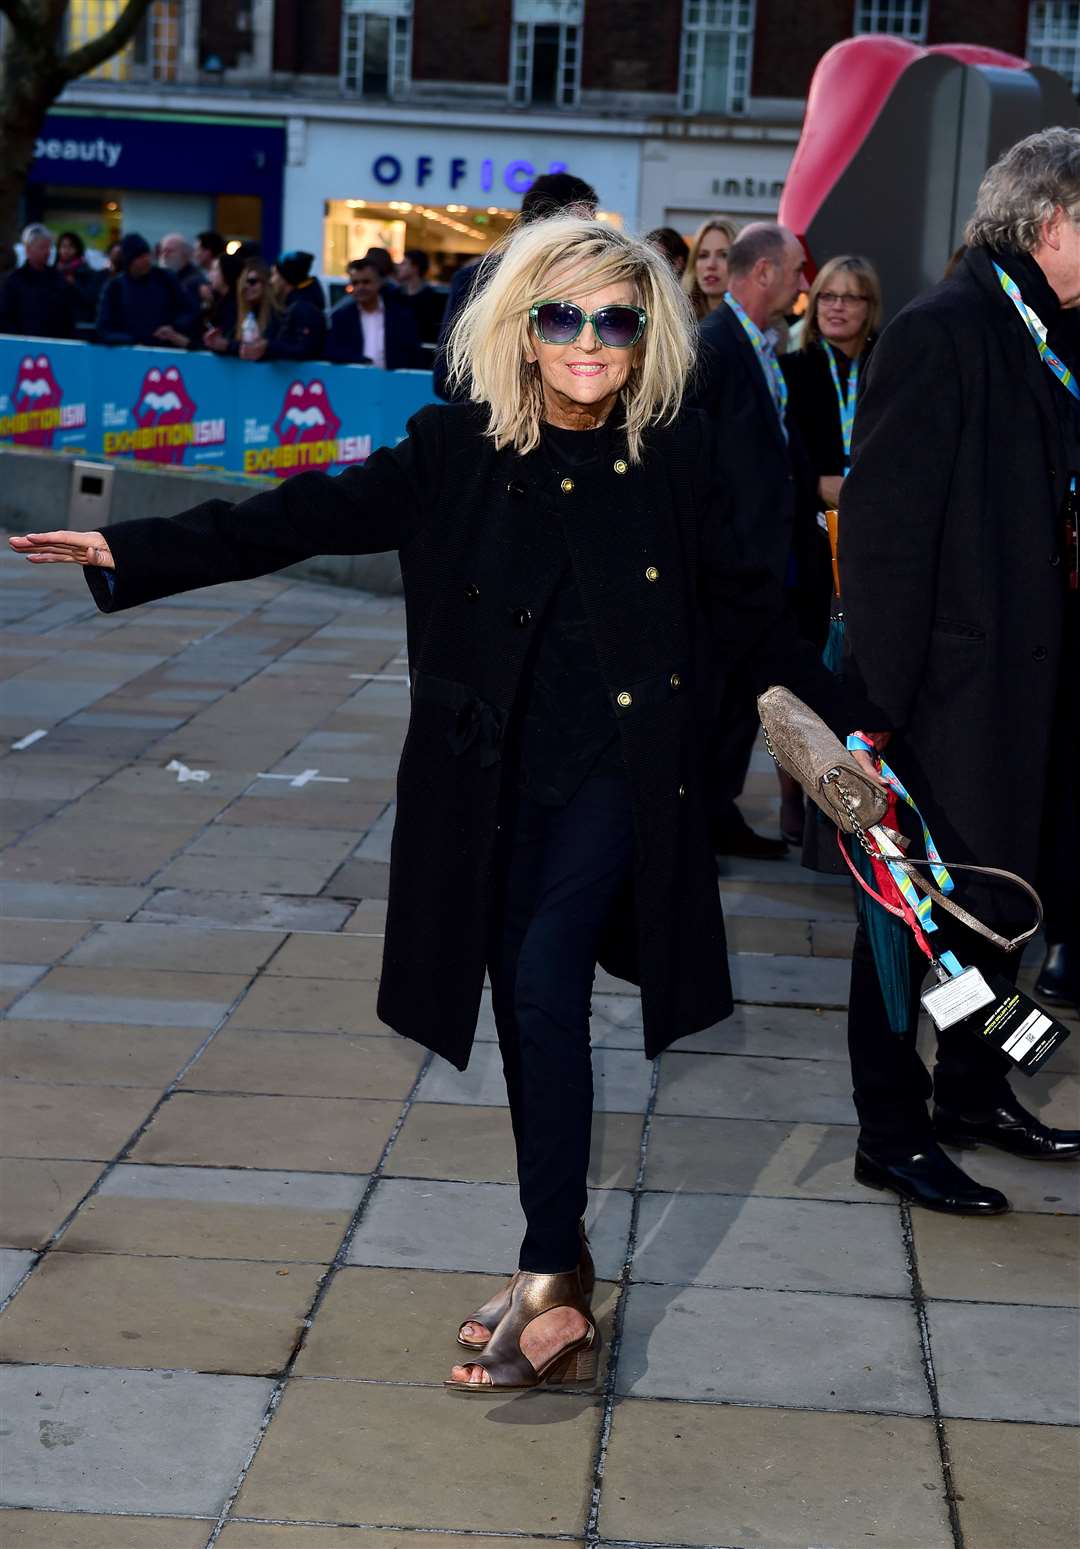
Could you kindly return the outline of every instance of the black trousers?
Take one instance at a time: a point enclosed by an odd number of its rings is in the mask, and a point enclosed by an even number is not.
[[[937,1035],[937,1057],[932,1077],[916,1050],[919,998],[929,965],[911,937],[909,946],[908,1021],[906,1031],[899,1035],[890,1027],[869,941],[860,919],[853,948],[848,1025],[848,1041],[861,1146],[884,1161],[908,1154],[933,1138],[927,1102],[932,1095],[944,1106],[974,1116],[995,1106],[1006,1090],[1012,1061],[986,1045],[959,1024]],[[944,923],[930,940],[936,953],[951,945],[962,963],[1015,981],[1019,954],[1006,956],[973,933]]]
[[[620,774],[600,774],[589,777],[566,806],[544,806],[518,793],[508,799],[504,814],[498,916],[493,920],[489,964],[494,1009],[517,1152],[520,1197],[527,1223],[518,1266],[527,1271],[553,1273],[575,1268],[580,1252],[578,1224],[586,1209],[593,1095],[589,1026],[591,994],[600,940],[614,901],[633,864],[633,827],[628,784]]]

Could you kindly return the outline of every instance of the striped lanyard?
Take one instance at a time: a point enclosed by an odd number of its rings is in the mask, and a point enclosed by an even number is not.
[[[779,418],[781,431],[787,441],[788,435],[785,416],[788,398],[788,387],[771,344],[748,316],[729,290],[723,298],[736,316],[751,342],[766,377],[766,381]]]
[[[1025,304],[1018,286],[995,261],[994,266],[1003,290],[1015,306],[1030,334],[1044,363],[1072,396],[1080,401],[1080,387],[1073,372],[1047,345],[1047,329],[1035,312]]]
[[[845,463],[845,474],[850,469],[852,440],[859,375],[858,358],[851,359],[849,370],[846,397],[840,381],[834,348],[823,338],[822,343],[825,349],[837,398],[843,442]]]

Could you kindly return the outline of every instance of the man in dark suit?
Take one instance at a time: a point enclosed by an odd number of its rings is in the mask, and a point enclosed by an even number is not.
[[[1080,367],[1075,323],[1080,305],[1080,129],[1049,129],[1015,145],[984,177],[967,231],[968,252],[951,278],[912,302],[886,330],[870,364],[856,420],[853,467],[842,498],[840,562],[852,673],[880,709],[880,722],[868,732],[918,803],[945,862],[1000,867],[1032,881],[1045,894],[1052,957],[1036,991],[1076,1001],[1080,829],[1076,489],[1080,476],[1080,399],[1072,372]],[[1007,1208],[1006,1196],[971,1179],[944,1154],[941,1144],[994,1146],[1019,1157],[1057,1161],[1080,1156],[1080,1131],[1053,1130],[1021,1106],[1007,1082],[1012,1063],[959,1024],[940,1034],[933,1080],[916,1053],[915,1031],[925,960],[911,948],[907,1033],[891,1031],[865,933],[860,925],[853,960],[848,1036],[861,1129],[855,1177],[930,1208],[961,1214],[993,1214]],[[1006,936],[1022,929],[1031,906],[1013,886],[963,885],[963,903]],[[1014,979],[1018,963],[934,910],[941,927],[930,940],[952,948],[962,965]]]
[[[172,273],[155,265],[149,244],[140,234],[131,231],[120,242],[122,271],[107,282],[101,292],[97,322],[98,342],[110,345],[168,345],[175,348],[188,348],[198,329],[197,308],[181,287]]]
[[[51,233],[42,225],[31,225],[23,232],[24,264],[10,273],[0,286],[0,332],[34,337],[68,339],[75,336],[75,293],[56,269],[48,266],[53,243]]]
[[[790,588],[811,564],[816,541],[812,475],[796,431],[787,414],[787,394],[770,331],[771,321],[787,312],[806,285],[803,248],[793,233],[773,223],[755,223],[744,229],[730,249],[728,260],[729,288],[725,302],[708,315],[701,325],[701,358],[692,400],[711,417],[729,471],[739,532],[747,554],[763,562]],[[740,815],[735,799],[742,790],[758,726],[754,696],[747,682],[734,681],[726,689],[709,738],[714,794],[713,842],[717,852],[760,858],[780,858],[786,851],[785,841],[756,834]]]
[[[348,266],[352,292],[335,307],[331,315],[327,350],[329,359],[337,363],[369,364],[388,370],[418,368],[423,364],[414,318],[410,309],[393,294],[384,294],[382,274],[374,263],[365,258]]]

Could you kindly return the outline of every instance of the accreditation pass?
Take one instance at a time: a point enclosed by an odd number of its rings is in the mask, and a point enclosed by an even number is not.
[[[979,970],[972,967],[927,991],[921,998],[921,1003],[939,1030],[944,1030],[972,1015],[981,1008],[995,1001],[995,994]]]

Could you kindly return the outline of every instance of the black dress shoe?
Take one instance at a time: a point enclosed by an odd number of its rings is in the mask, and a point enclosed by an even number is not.
[[[1048,944],[1046,957],[1035,986],[1036,995],[1052,1003],[1080,1006],[1080,963],[1075,952],[1065,943]]]
[[[754,859],[771,860],[782,859],[789,851],[783,838],[771,839],[757,833],[739,815],[736,818],[728,818],[713,829],[712,844],[714,853],[723,855]]]
[[[1048,1127],[1022,1107],[1010,1091],[994,1108],[974,1118],[963,1115],[935,1103],[932,1118],[935,1134],[939,1143],[962,1148],[973,1148],[981,1144],[989,1145],[1018,1157],[1042,1160],[1071,1160],[1080,1156],[1080,1130],[1061,1130]]]
[[[904,1199],[932,1210],[957,1215],[980,1216],[1001,1214],[1009,1209],[1008,1199],[997,1190],[979,1184],[969,1177],[935,1145],[931,1142],[906,1157],[885,1161],[874,1158],[860,1148],[856,1151],[854,1175],[857,1182],[878,1190],[890,1189]]]

